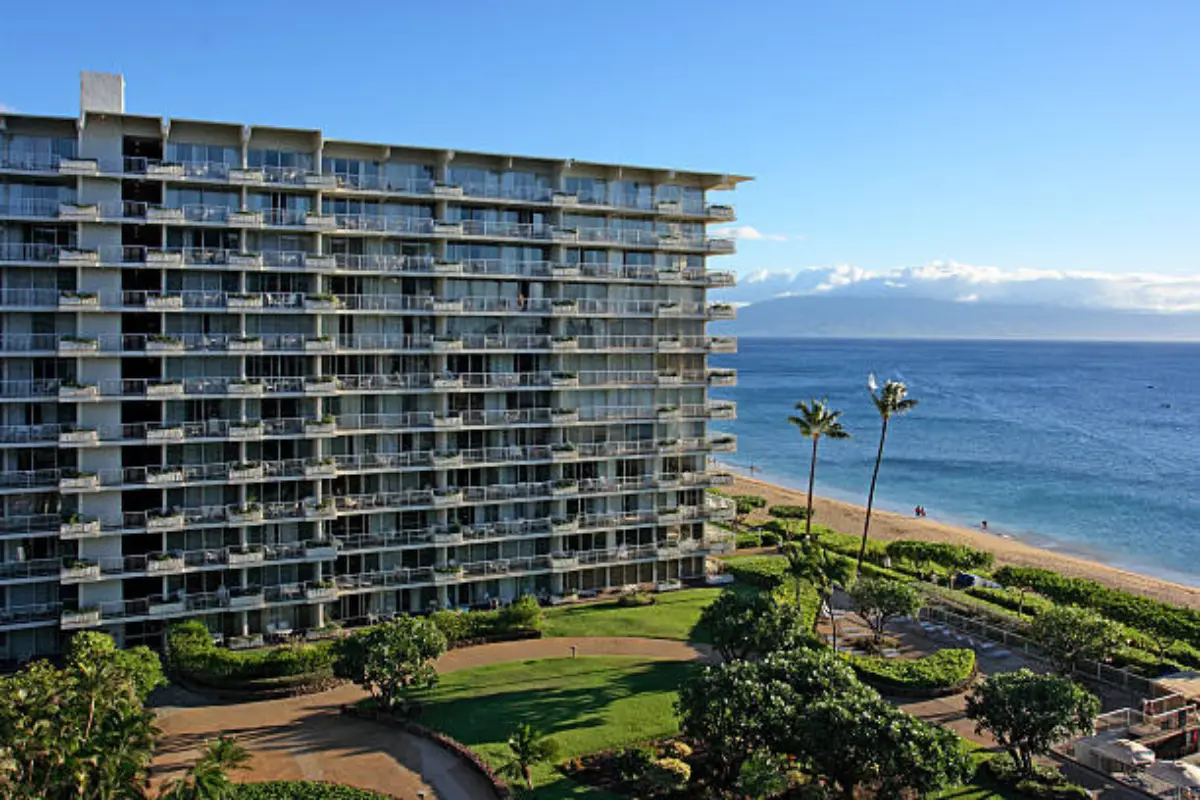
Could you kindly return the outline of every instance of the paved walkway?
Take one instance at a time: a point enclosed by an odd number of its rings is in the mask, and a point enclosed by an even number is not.
[[[425,739],[371,722],[341,717],[340,705],[355,702],[367,696],[356,686],[346,685],[327,692],[294,698],[235,704],[212,704],[203,696],[174,687],[158,697],[158,723],[162,731],[153,766],[154,783],[169,778],[194,760],[202,743],[221,734],[235,736],[253,755],[249,770],[236,776],[243,780],[323,780],[378,791],[407,800],[416,800],[420,791],[430,800],[474,800],[491,796],[490,786],[459,759]],[[614,655],[659,660],[687,661],[713,658],[710,650],[675,641],[637,638],[598,637],[530,640],[492,644],[450,651],[437,662],[438,671],[445,673],[494,663],[571,656],[572,645],[580,656]]]

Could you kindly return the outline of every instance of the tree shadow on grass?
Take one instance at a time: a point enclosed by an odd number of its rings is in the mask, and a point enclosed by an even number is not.
[[[496,691],[443,699],[426,699],[421,724],[440,730],[469,745],[504,742],[517,724],[528,723],[546,735],[601,727],[611,722],[604,716],[613,703],[646,694],[676,690],[693,666],[681,662],[656,661],[634,667],[597,669],[594,673],[574,673],[563,680],[571,684],[577,676],[600,681],[592,685],[553,687],[550,680],[537,680],[532,687],[506,691],[496,685]]]

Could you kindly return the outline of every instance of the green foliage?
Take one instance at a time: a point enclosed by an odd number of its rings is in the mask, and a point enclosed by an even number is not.
[[[691,777],[691,768],[687,763],[679,759],[667,757],[655,760],[646,774],[645,778],[652,787],[664,791],[677,791],[686,787]]]
[[[886,544],[886,552],[893,559],[906,561],[920,568],[931,564],[957,572],[963,572],[979,569],[989,569],[994,563],[994,554],[959,544],[910,540],[898,540]]]
[[[231,771],[245,767],[250,761],[250,753],[230,737],[222,736],[215,740],[206,742],[200,757],[187,771],[185,775],[170,782],[160,795],[160,800],[225,800],[234,796],[235,785],[228,775]]]
[[[533,790],[532,768],[536,763],[553,760],[558,750],[557,742],[542,736],[536,729],[526,723],[521,723],[511,732],[507,742],[511,758],[501,769],[501,774],[516,780],[522,780],[528,789]]]
[[[1111,656],[1120,642],[1120,633],[1116,625],[1093,611],[1073,606],[1055,606],[1039,614],[1030,627],[1030,634],[1062,674],[1069,674],[1078,659],[1104,660]]]
[[[524,595],[508,606],[492,611],[477,611],[465,612],[450,610],[437,611],[430,615],[430,620],[446,638],[448,643],[540,630],[543,622],[542,609],[533,595]]]
[[[921,796],[967,781],[973,773],[973,765],[962,740],[950,730],[919,720],[899,709],[868,688],[860,687],[853,691],[820,697],[800,714],[799,722],[792,730],[793,741],[787,750],[802,753],[815,772],[840,787],[843,796],[852,797],[857,786],[879,783],[878,797],[899,797],[910,791]]]
[[[656,594],[654,606],[620,607],[616,601],[567,605],[546,609],[543,636],[550,637],[629,636],[704,641],[705,632],[697,626],[703,609],[720,595],[722,590],[717,588],[696,588]]]
[[[786,757],[777,755],[765,749],[757,749],[742,764],[735,783],[735,788],[738,793],[754,800],[766,800],[783,793],[789,786],[787,775],[789,767]]]
[[[752,586],[772,592],[784,583],[787,573],[787,564],[784,560],[768,556],[762,556],[726,562],[726,571],[734,576],[737,580]]]
[[[743,518],[751,513],[755,510],[765,507],[767,503],[766,499],[760,496],[742,494],[744,495],[734,495],[730,498],[734,501],[736,514],[739,519]]]
[[[738,592],[726,591],[705,609],[700,617],[700,625],[707,631],[710,641],[726,661],[746,659],[753,655],[763,655],[783,649],[791,649],[803,645],[808,635],[799,607],[795,605],[779,603],[768,593],[747,594]]]
[[[748,531],[744,532],[740,532],[736,534],[736,545],[737,549],[744,549],[757,548],[763,545],[761,535],[757,532]]]
[[[784,553],[787,561],[787,569],[796,589],[796,602],[800,605],[802,586],[811,586],[817,593],[819,606],[830,609],[833,592],[837,586],[848,586],[854,583],[855,573],[853,562],[836,556],[812,541],[801,544],[792,543],[786,546]],[[810,622],[811,629],[815,632],[820,609],[814,608]]]
[[[989,732],[1010,755],[1024,777],[1033,777],[1034,757],[1047,753],[1052,744],[1076,734],[1091,732],[1093,721],[1100,709],[1099,700],[1069,679],[1048,675],[1039,675],[1025,669],[1015,672],[991,675],[967,697],[967,716],[976,721],[977,732]]]
[[[784,520],[803,520],[807,519],[807,510],[805,506],[789,505],[776,505],[769,508],[768,513],[772,516]]]
[[[620,595],[616,602],[617,606],[623,608],[629,608],[650,606],[655,604],[656,600],[655,596],[647,592],[628,592]]]
[[[231,800],[387,800],[388,796],[347,786],[310,781],[272,781],[268,782],[239,784],[235,785]]]
[[[1108,588],[1094,581],[1063,576],[1049,570],[1006,566],[995,572],[996,580],[1007,586],[1034,591],[1055,602],[1076,605],[1094,610],[1108,618],[1140,630],[1153,639],[1156,650],[1161,658],[1176,640],[1183,641],[1195,648],[1200,648],[1200,610],[1179,607],[1123,591]]]
[[[1012,758],[1006,755],[1001,755],[986,761],[986,769],[993,779],[1003,786],[1015,789],[1021,796],[1043,800],[1089,800],[1091,796],[1084,788],[1069,782],[1056,768],[1034,764],[1031,774],[1027,774]]]
[[[781,536],[774,531],[766,530],[761,533],[761,544],[765,547],[770,547],[778,545],[781,540]]]
[[[202,622],[194,620],[173,625],[167,631],[168,663],[174,671],[199,683],[218,687],[253,688],[249,684],[293,677],[313,681],[331,677],[334,658],[331,644],[327,642],[296,644],[246,651],[234,651],[215,645],[208,630]]]
[[[84,797],[139,797],[154,749],[154,715],[143,707],[144,700],[151,690],[165,683],[157,656],[142,646],[119,652],[108,635],[88,631],[73,636],[62,670],[44,661],[34,662],[15,674],[0,679],[0,796],[25,799],[63,800]]]
[[[881,639],[887,624],[892,619],[903,616],[915,616],[922,606],[923,598],[919,590],[911,584],[899,581],[875,578],[865,578],[857,581],[850,591],[850,595],[856,609],[868,624],[874,633],[877,642]]]
[[[909,689],[932,690],[947,689],[960,686],[974,674],[976,659],[974,651],[967,649],[942,649],[918,659],[892,659],[852,654],[846,656],[856,673],[867,682],[883,690],[892,689]]]
[[[433,686],[438,678],[432,662],[444,652],[447,646],[446,638],[433,622],[422,617],[402,616],[391,621],[356,633],[337,642],[336,675],[350,680],[368,690],[383,709],[393,709],[404,694]]]
[[[883,700],[877,693],[857,681],[845,661],[830,650],[822,648],[774,653],[757,662],[736,661],[705,669],[681,687],[677,708],[683,733],[705,743],[717,783],[730,787],[742,776],[751,753],[777,748],[807,764],[812,774],[837,787],[844,796],[851,796],[858,786],[880,783],[883,796],[897,796],[908,790],[924,795],[967,779],[972,764],[958,737],[950,731],[921,722]]]

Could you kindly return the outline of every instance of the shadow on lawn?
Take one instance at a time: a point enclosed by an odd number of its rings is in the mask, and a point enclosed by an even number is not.
[[[642,694],[676,690],[694,665],[679,662],[659,661],[645,664],[634,669],[605,667],[569,674],[563,682],[592,681],[594,685],[554,687],[552,679],[533,679],[523,688],[513,691],[503,691],[503,683],[492,686],[471,684],[472,696],[446,699],[426,699],[420,723],[443,731],[469,746],[505,741],[517,723],[527,723],[547,735],[608,725],[603,713],[615,702]],[[479,693],[493,688],[495,693]]]

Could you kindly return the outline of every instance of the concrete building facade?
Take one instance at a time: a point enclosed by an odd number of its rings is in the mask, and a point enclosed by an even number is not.
[[[733,240],[708,236],[705,226],[734,220],[732,208],[711,203],[708,192],[735,188],[734,176],[325,139],[322,132],[125,114],[120,76],[89,75],[77,119],[0,114],[0,501],[0,660],[56,652],[71,630],[103,628],[123,642],[157,644],[170,621],[198,617],[234,645],[286,630],[317,637],[334,625],[441,607],[503,602],[530,591],[550,600],[588,589],[679,580],[703,575],[705,554],[723,545],[706,534],[705,522],[728,512],[705,498],[731,478],[709,468],[709,457],[734,449],[733,437],[708,433],[709,420],[733,418],[733,405],[709,399],[709,387],[733,383],[733,372],[708,369],[707,354],[734,351],[735,341],[706,333],[707,322],[732,317],[733,308],[708,302],[707,289],[732,284],[733,275],[708,269],[708,257],[733,251]]]

